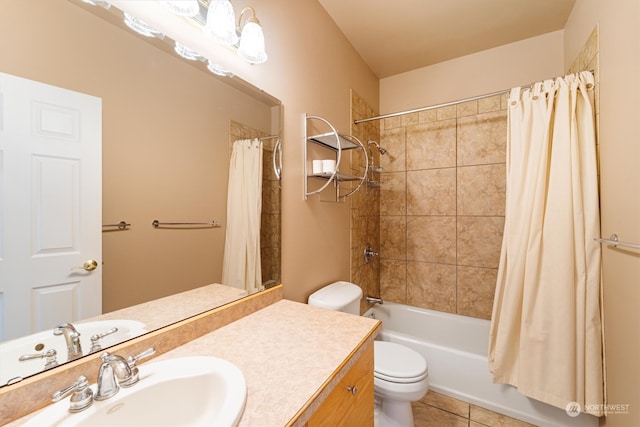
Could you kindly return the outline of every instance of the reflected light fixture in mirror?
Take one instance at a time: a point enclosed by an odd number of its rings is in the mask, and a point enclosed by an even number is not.
[[[129,28],[137,33],[147,37],[162,39],[164,38],[164,34],[157,30],[152,27],[141,20],[131,15],[124,11],[124,22]]]
[[[176,40],[174,49],[177,54],[186,59],[193,61],[202,61],[206,59],[199,54],[199,53],[185,46]]]
[[[199,4],[197,0],[164,0],[163,3],[165,7],[173,13],[180,16],[191,17],[195,17],[200,11]]]
[[[95,6],[100,6],[104,8],[104,9],[108,9],[112,6],[111,5],[108,1],[104,0],[82,0],[82,2]]]

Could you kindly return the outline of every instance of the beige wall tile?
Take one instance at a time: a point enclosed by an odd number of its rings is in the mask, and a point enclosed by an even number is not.
[[[456,117],[462,117],[466,116],[475,115],[478,113],[478,101],[470,101],[456,105]]]
[[[437,120],[446,120],[451,119],[456,117],[456,107],[457,106],[453,105],[452,106],[442,107],[435,110],[436,112]]]
[[[406,292],[407,288],[407,275],[406,261],[380,258],[380,291],[382,300],[406,304],[407,302],[407,296]]]
[[[454,167],[456,164],[456,120],[445,120],[441,121],[407,127],[406,141],[407,159],[407,170],[426,169],[448,167]]]
[[[402,126],[405,127],[409,126],[416,125],[419,123],[419,114],[420,113],[416,112],[414,113],[404,114],[400,116],[402,120]]]
[[[381,185],[380,192],[380,215],[406,215],[406,172],[395,172],[393,173],[386,173],[380,174]]]
[[[506,175],[506,167],[503,162],[502,164],[496,164],[461,167],[457,168],[457,215],[505,215]]]
[[[501,99],[501,95],[497,95],[495,96],[489,97],[478,100],[478,113],[484,113],[489,112],[498,111],[502,109]]]
[[[383,119],[383,126],[384,130],[390,130],[388,129],[398,128],[402,127],[402,120],[401,116],[394,116],[396,117],[391,117]]]
[[[407,261],[407,301],[410,305],[453,313],[455,313],[456,273],[456,267],[453,265]]]
[[[457,266],[457,313],[464,315],[478,318],[491,319],[497,274],[497,269],[488,268]]]
[[[505,162],[507,130],[507,115],[506,111],[497,111],[460,118],[457,121],[457,164],[460,166],[492,163]]]
[[[456,263],[456,216],[411,216],[407,218],[407,260],[452,264]]]
[[[457,225],[457,265],[493,268],[498,268],[504,225],[504,217],[458,216]]]
[[[380,233],[381,268],[387,276],[393,275],[389,261],[401,262],[403,277],[382,277],[381,292],[393,298],[413,305],[484,318],[490,317],[504,222],[505,181],[506,113],[508,93],[472,102],[419,112],[410,115],[388,123],[381,137],[381,143],[393,156],[381,156],[379,160],[385,171],[381,174],[380,203],[381,222]]]
[[[380,216],[380,258],[402,259],[402,260],[406,259],[406,226],[407,216]]]
[[[383,167],[384,172],[405,171],[406,169],[406,128],[405,127],[382,131],[380,137],[380,145],[384,147],[387,151],[385,155],[379,157],[379,165]]]
[[[456,215],[456,168],[447,168],[445,169],[439,169],[412,171],[407,171],[407,215]]]
[[[421,124],[436,121],[437,119],[437,113],[436,109],[431,109],[429,110],[420,111],[419,114],[419,123]]]

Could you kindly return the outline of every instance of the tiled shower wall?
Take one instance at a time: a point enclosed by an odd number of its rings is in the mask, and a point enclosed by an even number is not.
[[[262,282],[267,287],[281,283],[281,211],[280,182],[276,176],[273,165],[273,158],[275,146],[277,139],[273,138],[263,141],[263,171],[262,194],[261,233],[261,258]],[[239,139],[249,139],[265,137],[265,133],[235,121],[230,121],[229,156],[231,155],[233,142]]]
[[[380,297],[380,262],[379,257],[373,257],[368,264],[364,259],[364,250],[367,244],[371,245],[375,252],[379,252],[380,244],[380,219],[379,215],[380,197],[380,189],[371,182],[365,182],[360,189],[348,199],[351,203],[351,251],[351,281],[359,285],[363,290],[363,295]],[[365,146],[371,156],[371,160],[378,166],[380,159],[379,151],[369,150],[368,140],[379,142],[379,121],[373,121],[351,126],[351,134],[357,137]],[[377,115],[377,111],[370,106],[356,93],[351,91],[351,123],[358,119],[372,117]],[[355,176],[362,176],[363,171],[364,159],[360,150],[352,150],[351,156],[351,173]],[[380,180],[377,176],[369,174],[368,181]],[[361,303],[361,312],[365,311],[367,305],[363,299]]]
[[[364,188],[352,197],[351,242],[351,280],[362,287],[365,294],[379,296],[386,300],[443,311],[488,319],[491,315],[504,224],[507,94],[465,103],[352,126],[352,133],[365,143],[370,139],[377,141],[389,151],[383,157],[373,150],[373,161],[384,169],[379,177],[381,188]],[[567,73],[583,70],[594,70],[596,83],[594,90],[596,126],[599,118],[598,28],[595,28]],[[352,120],[376,115],[375,110],[356,94],[352,92]],[[362,255],[367,242],[379,255],[366,265]],[[362,159],[351,160],[354,173]]]
[[[448,312],[490,319],[504,222],[506,122],[506,95],[385,119],[382,122],[381,143],[389,152],[380,158],[383,169],[380,196],[380,271],[382,299]]]

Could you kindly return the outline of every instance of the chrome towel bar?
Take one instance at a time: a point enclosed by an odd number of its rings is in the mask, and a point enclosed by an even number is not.
[[[113,228],[115,227],[120,230],[124,230],[131,226],[131,224],[130,224],[125,221],[120,221],[119,223],[113,224],[103,224],[102,226],[103,230],[105,228]]]
[[[161,222],[158,220],[154,220],[151,225],[155,228],[163,227],[174,228],[199,228],[206,227],[217,228],[222,227],[217,221],[213,220],[209,222]]]
[[[598,238],[594,238],[594,241],[607,244],[616,247],[624,247],[629,248],[636,249],[640,250],[640,244],[625,242],[620,241],[617,234],[612,234],[608,239]]]

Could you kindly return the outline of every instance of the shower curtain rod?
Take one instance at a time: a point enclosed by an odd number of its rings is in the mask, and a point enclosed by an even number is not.
[[[510,93],[511,89],[508,89],[500,91],[486,94],[463,99],[439,104],[404,111],[382,115],[374,117],[354,120],[354,124],[358,124],[371,121],[394,117],[407,114],[435,109],[459,104],[490,97]],[[523,85],[522,88],[527,88],[531,89],[532,85]],[[588,71],[594,74],[594,70],[590,70]]]
[[[477,96],[435,105],[424,107],[393,113],[378,116],[369,118],[355,120],[353,124],[358,124],[370,121],[379,120],[392,117],[418,112],[430,110],[454,105],[490,97],[493,96],[505,94],[510,92],[510,89]]]

